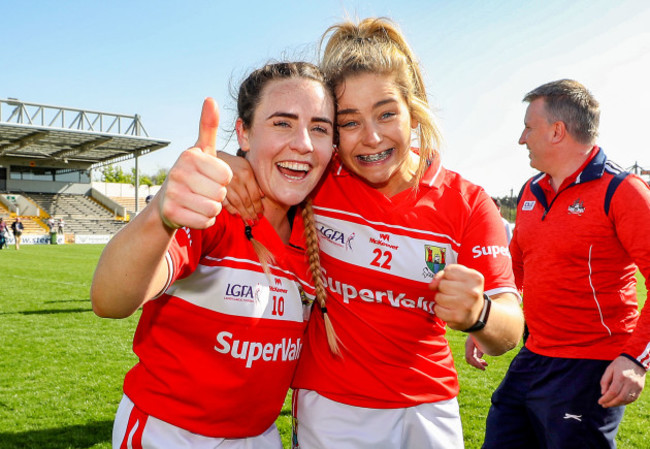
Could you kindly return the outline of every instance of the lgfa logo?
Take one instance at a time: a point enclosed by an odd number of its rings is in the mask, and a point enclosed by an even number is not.
[[[254,295],[253,296],[253,291],[252,287],[248,285],[234,284],[227,284],[226,291],[225,295],[237,298],[248,298],[252,299]]]
[[[319,233],[329,241],[334,244],[341,247],[345,247],[346,245],[354,236],[351,236],[348,240],[348,242],[346,242],[345,234],[343,232],[330,228],[329,228],[324,225],[320,225],[318,229]]]

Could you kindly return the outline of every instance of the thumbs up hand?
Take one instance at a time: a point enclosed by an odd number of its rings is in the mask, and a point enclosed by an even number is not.
[[[212,156],[216,158],[216,139],[219,121],[219,113],[217,105],[213,98],[206,98],[204,101],[199,126],[199,135],[195,147],[200,149],[204,154]]]
[[[176,229],[184,226],[195,229],[204,229],[210,227],[215,221],[215,217],[222,211],[222,203],[226,195],[226,187],[232,178],[232,172],[227,164],[216,157],[216,139],[219,121],[219,115],[216,103],[213,98],[207,98],[203,104],[199,128],[199,135],[195,146],[184,151],[180,156],[170,171],[161,189],[152,202],[156,203],[162,221],[169,229]]]

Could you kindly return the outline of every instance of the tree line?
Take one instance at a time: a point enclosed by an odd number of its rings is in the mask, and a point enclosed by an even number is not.
[[[135,177],[136,179],[135,167],[131,168],[130,172],[125,172],[121,166],[117,165],[109,165],[99,170],[101,182],[114,183],[121,183],[135,185]],[[158,171],[153,174],[140,174],[139,181],[140,185],[154,186],[155,185],[162,185],[167,176],[168,170],[161,167]]]
[[[515,222],[516,215],[517,197],[515,196],[504,196],[499,198],[501,205],[501,215],[505,218],[511,223]]]

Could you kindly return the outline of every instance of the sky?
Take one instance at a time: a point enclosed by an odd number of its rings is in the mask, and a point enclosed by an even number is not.
[[[139,158],[140,173],[153,175],[160,168],[170,169],[179,154],[196,141],[201,104],[210,95],[219,103],[221,118],[217,147],[232,153],[236,150],[236,139],[229,134],[234,125],[234,102],[231,93],[250,71],[271,60],[316,60],[319,38],[328,26],[350,17],[385,16],[396,21],[421,62],[430,102],[445,138],[441,151],[444,165],[485,188],[491,196],[515,195],[535,170],[530,167],[526,149],[518,144],[526,106],[521,100],[527,92],[544,83],[563,78],[573,78],[587,86],[602,105],[599,143],[611,158],[626,169],[636,164],[650,169],[650,153],[641,139],[650,122],[650,30],[650,3],[645,0],[538,0],[466,1],[420,0],[287,0],[280,2],[267,0],[225,1],[115,0],[108,2],[81,0],[44,0],[18,1],[0,0],[3,43],[0,47],[0,97],[50,105],[132,115],[139,114],[149,137],[171,141],[170,146]],[[120,164],[128,170],[134,162]]]

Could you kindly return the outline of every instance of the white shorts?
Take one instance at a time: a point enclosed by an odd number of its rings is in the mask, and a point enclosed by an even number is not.
[[[439,402],[422,404],[413,407],[393,409],[375,409],[351,406],[330,400],[312,390],[294,390],[293,410],[294,422],[293,449],[390,449],[413,448],[448,449],[462,449],[464,445],[458,403],[456,398]]]
[[[201,449],[282,449],[281,441],[278,430],[274,424],[262,434],[254,437],[242,438],[213,438],[193,433],[165,422],[147,414],[136,408],[130,399],[125,394],[119,405],[114,424],[112,438],[113,449],[165,449],[169,448],[180,449],[184,448]]]

